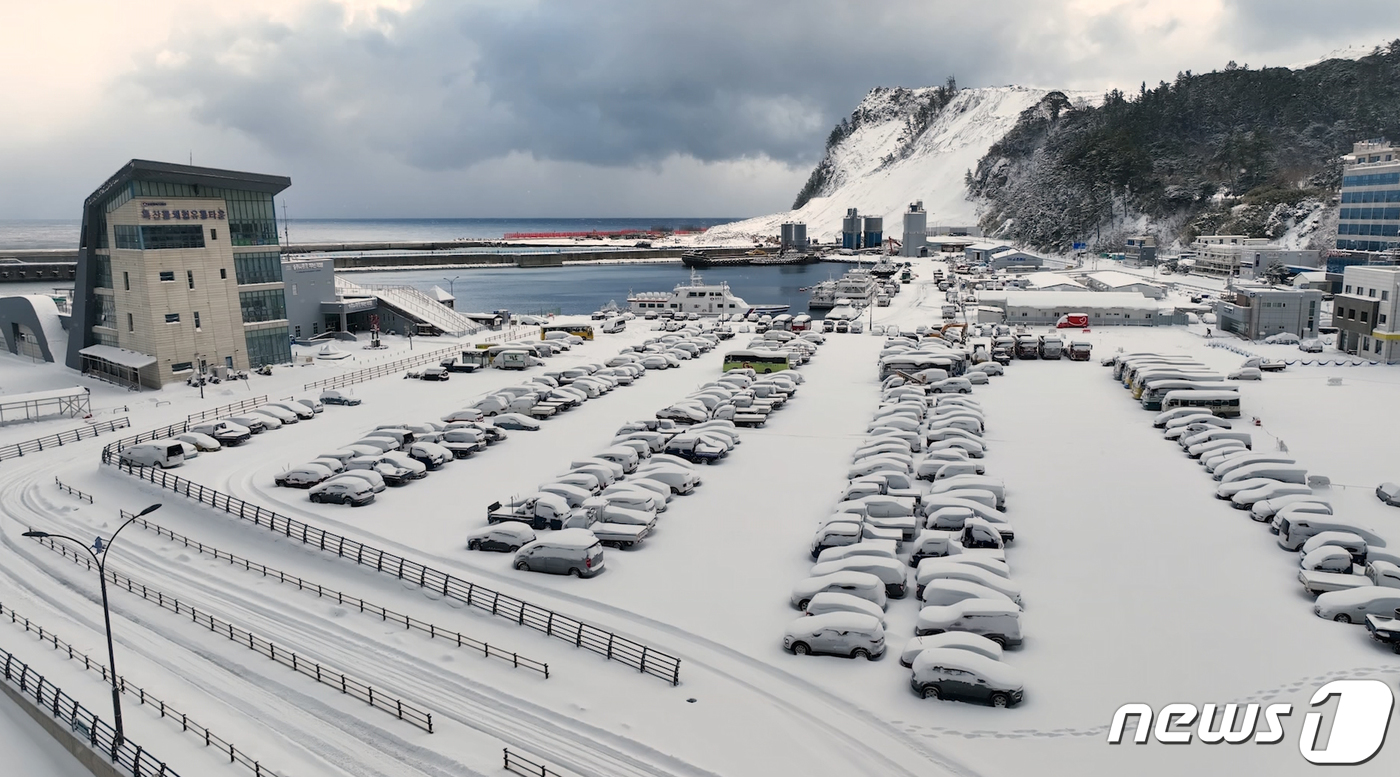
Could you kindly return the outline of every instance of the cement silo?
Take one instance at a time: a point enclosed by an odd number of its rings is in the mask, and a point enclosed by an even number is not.
[[[867,216],[863,218],[863,237],[862,246],[866,248],[876,248],[880,246],[883,240],[883,221],[882,217]]]
[[[856,208],[848,208],[846,215],[843,219],[841,235],[842,249],[857,249],[861,247],[861,219]]]
[[[802,222],[786,222],[781,225],[780,250],[785,250],[805,251],[808,246],[806,230],[806,224]]]
[[[793,243],[793,232],[794,224],[791,222],[786,222],[781,225],[780,232],[780,250],[786,251],[792,247]]]
[[[922,200],[910,204],[903,216],[903,232],[901,252],[902,257],[919,257],[927,245],[927,214],[922,205]]]

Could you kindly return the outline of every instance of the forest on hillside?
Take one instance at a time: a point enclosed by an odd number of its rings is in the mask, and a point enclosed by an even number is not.
[[[1223,70],[1204,74],[1180,73],[1175,81],[1149,89],[1144,83],[1136,95],[1110,92],[1099,106],[1074,107],[1063,93],[1053,92],[1022,114],[1013,130],[996,143],[966,179],[970,194],[987,202],[982,225],[990,233],[1045,250],[1067,250],[1075,240],[1103,241],[1105,228],[1143,214],[1167,231],[1158,239],[1189,239],[1204,232],[1270,237],[1292,209],[1307,201],[1327,200],[1340,187],[1341,167],[1338,157],[1350,151],[1355,141],[1385,136],[1400,140],[1400,44],[1399,40],[1358,60],[1328,60],[1301,70],[1282,68],[1253,69],[1231,62]]]

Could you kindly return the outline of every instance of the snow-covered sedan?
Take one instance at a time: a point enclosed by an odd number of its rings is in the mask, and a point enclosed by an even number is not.
[[[1319,617],[1343,623],[1365,623],[1366,615],[1391,616],[1400,608],[1400,589],[1383,586],[1366,586],[1364,587],[1321,593],[1314,604],[1314,613]]]
[[[524,545],[536,539],[536,534],[530,526],[520,521],[503,521],[476,530],[468,534],[467,546],[469,550],[504,552],[514,552]]]
[[[288,470],[275,476],[274,481],[275,485],[282,487],[309,488],[326,480],[334,474],[329,468],[319,464],[308,463]]]

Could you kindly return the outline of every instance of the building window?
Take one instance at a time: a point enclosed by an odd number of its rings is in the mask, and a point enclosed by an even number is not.
[[[141,249],[141,241],[139,227],[134,225],[113,225],[115,247],[119,249]]]
[[[1379,313],[1377,322],[1381,325],[1386,324],[1388,317],[1386,313]]]
[[[116,327],[115,309],[114,298],[109,295],[102,294],[93,296],[96,304],[96,319],[93,325],[113,329]]]
[[[130,291],[129,272],[123,270],[124,290]]]
[[[285,325],[268,329],[244,332],[248,350],[249,367],[255,368],[267,364],[281,364],[290,362],[292,358],[290,348],[289,330]]]
[[[105,255],[97,255],[95,265],[95,279],[94,283],[96,288],[112,288],[111,263],[110,257]]]
[[[1368,311],[1362,309],[1360,312],[1360,319],[1359,319],[1361,323],[1368,323]]]
[[[301,337],[301,326],[297,325],[294,330],[294,335],[297,339]]]
[[[180,323],[180,313],[166,313],[165,316],[165,323]]]
[[[286,319],[284,292],[280,289],[273,290],[240,292],[239,296],[243,323],[250,323]]]
[[[1376,298],[1376,289],[1372,288],[1367,290],[1367,298]]]
[[[171,368],[172,372],[185,372],[193,370],[193,364],[190,362],[172,363]]]
[[[1361,340],[1361,350],[1364,351],[1370,350],[1370,338],[1362,335]]]
[[[1389,294],[1388,290],[1382,290],[1380,298],[1382,301],[1387,301],[1389,298]]]
[[[192,290],[195,288],[194,277],[192,270],[187,270],[187,280],[188,288]]]
[[[240,254],[234,256],[235,274],[238,284],[243,285],[282,282],[280,253],[274,252],[260,252],[258,253]]]
[[[219,272],[221,280],[227,280],[227,268],[220,268]]]
[[[217,228],[211,228],[210,233],[210,238],[211,242],[217,241]]]
[[[197,225],[178,225],[144,226],[140,227],[141,237],[141,245],[144,250],[153,250],[205,248],[203,226]]]
[[[174,271],[161,271],[159,274],[159,280],[162,282],[172,282],[175,280],[174,275]]]
[[[196,330],[201,330],[201,319],[199,311],[193,311],[193,320]]]
[[[128,332],[134,332],[134,317],[132,313],[127,313],[128,327]]]

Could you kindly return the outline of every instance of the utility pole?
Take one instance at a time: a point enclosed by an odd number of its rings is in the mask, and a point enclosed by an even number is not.
[[[284,238],[287,245],[290,246],[289,227],[289,221],[287,215],[287,205],[284,199],[282,204],[284,213],[283,223],[284,221]]]

